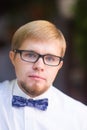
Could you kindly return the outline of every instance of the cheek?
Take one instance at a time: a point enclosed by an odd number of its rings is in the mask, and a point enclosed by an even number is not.
[[[47,73],[49,80],[49,82],[53,83],[57,75],[58,71],[58,69],[56,68],[54,69],[52,69],[48,72]]]
[[[28,67],[25,66],[19,63],[17,64],[15,64],[14,68],[15,66],[15,71],[17,78],[24,78],[26,74],[28,71]]]
[[[61,62],[59,66],[55,67],[52,69],[51,68],[51,73],[50,74],[51,78],[53,81],[53,83],[57,75],[63,64],[63,62]]]

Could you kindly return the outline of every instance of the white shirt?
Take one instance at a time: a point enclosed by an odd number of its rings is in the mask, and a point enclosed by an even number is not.
[[[14,95],[23,96],[21,97],[31,98],[27,95],[18,87],[16,79],[12,81],[6,81],[2,83],[0,83],[0,130],[87,130],[87,107],[83,104],[75,100],[63,93],[59,90],[52,86],[43,94],[42,95],[35,98],[35,99],[48,98],[48,107],[46,111],[38,110],[37,108],[27,107],[23,107],[17,108],[12,106],[12,96]]]

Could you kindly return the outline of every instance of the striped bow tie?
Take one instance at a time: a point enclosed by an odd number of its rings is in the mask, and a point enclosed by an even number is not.
[[[48,103],[48,99],[47,98],[43,99],[35,100],[31,99],[27,99],[23,97],[13,95],[12,102],[12,106],[18,107],[22,107],[27,106],[34,107],[41,110],[45,111],[47,109]]]

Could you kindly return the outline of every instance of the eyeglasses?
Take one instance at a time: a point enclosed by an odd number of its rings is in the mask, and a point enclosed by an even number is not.
[[[12,50],[16,53],[19,53],[22,60],[26,62],[34,63],[38,61],[40,57],[41,59],[42,57],[44,64],[45,64],[49,66],[58,66],[59,65],[62,60],[63,62],[63,58],[62,57],[49,54],[42,55],[37,53],[33,51],[25,50],[20,50],[14,49],[16,50]]]

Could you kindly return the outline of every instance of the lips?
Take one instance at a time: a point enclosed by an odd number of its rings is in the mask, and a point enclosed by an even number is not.
[[[35,75],[30,75],[29,77],[33,79],[41,80],[39,79],[43,80],[46,80],[44,77]]]

